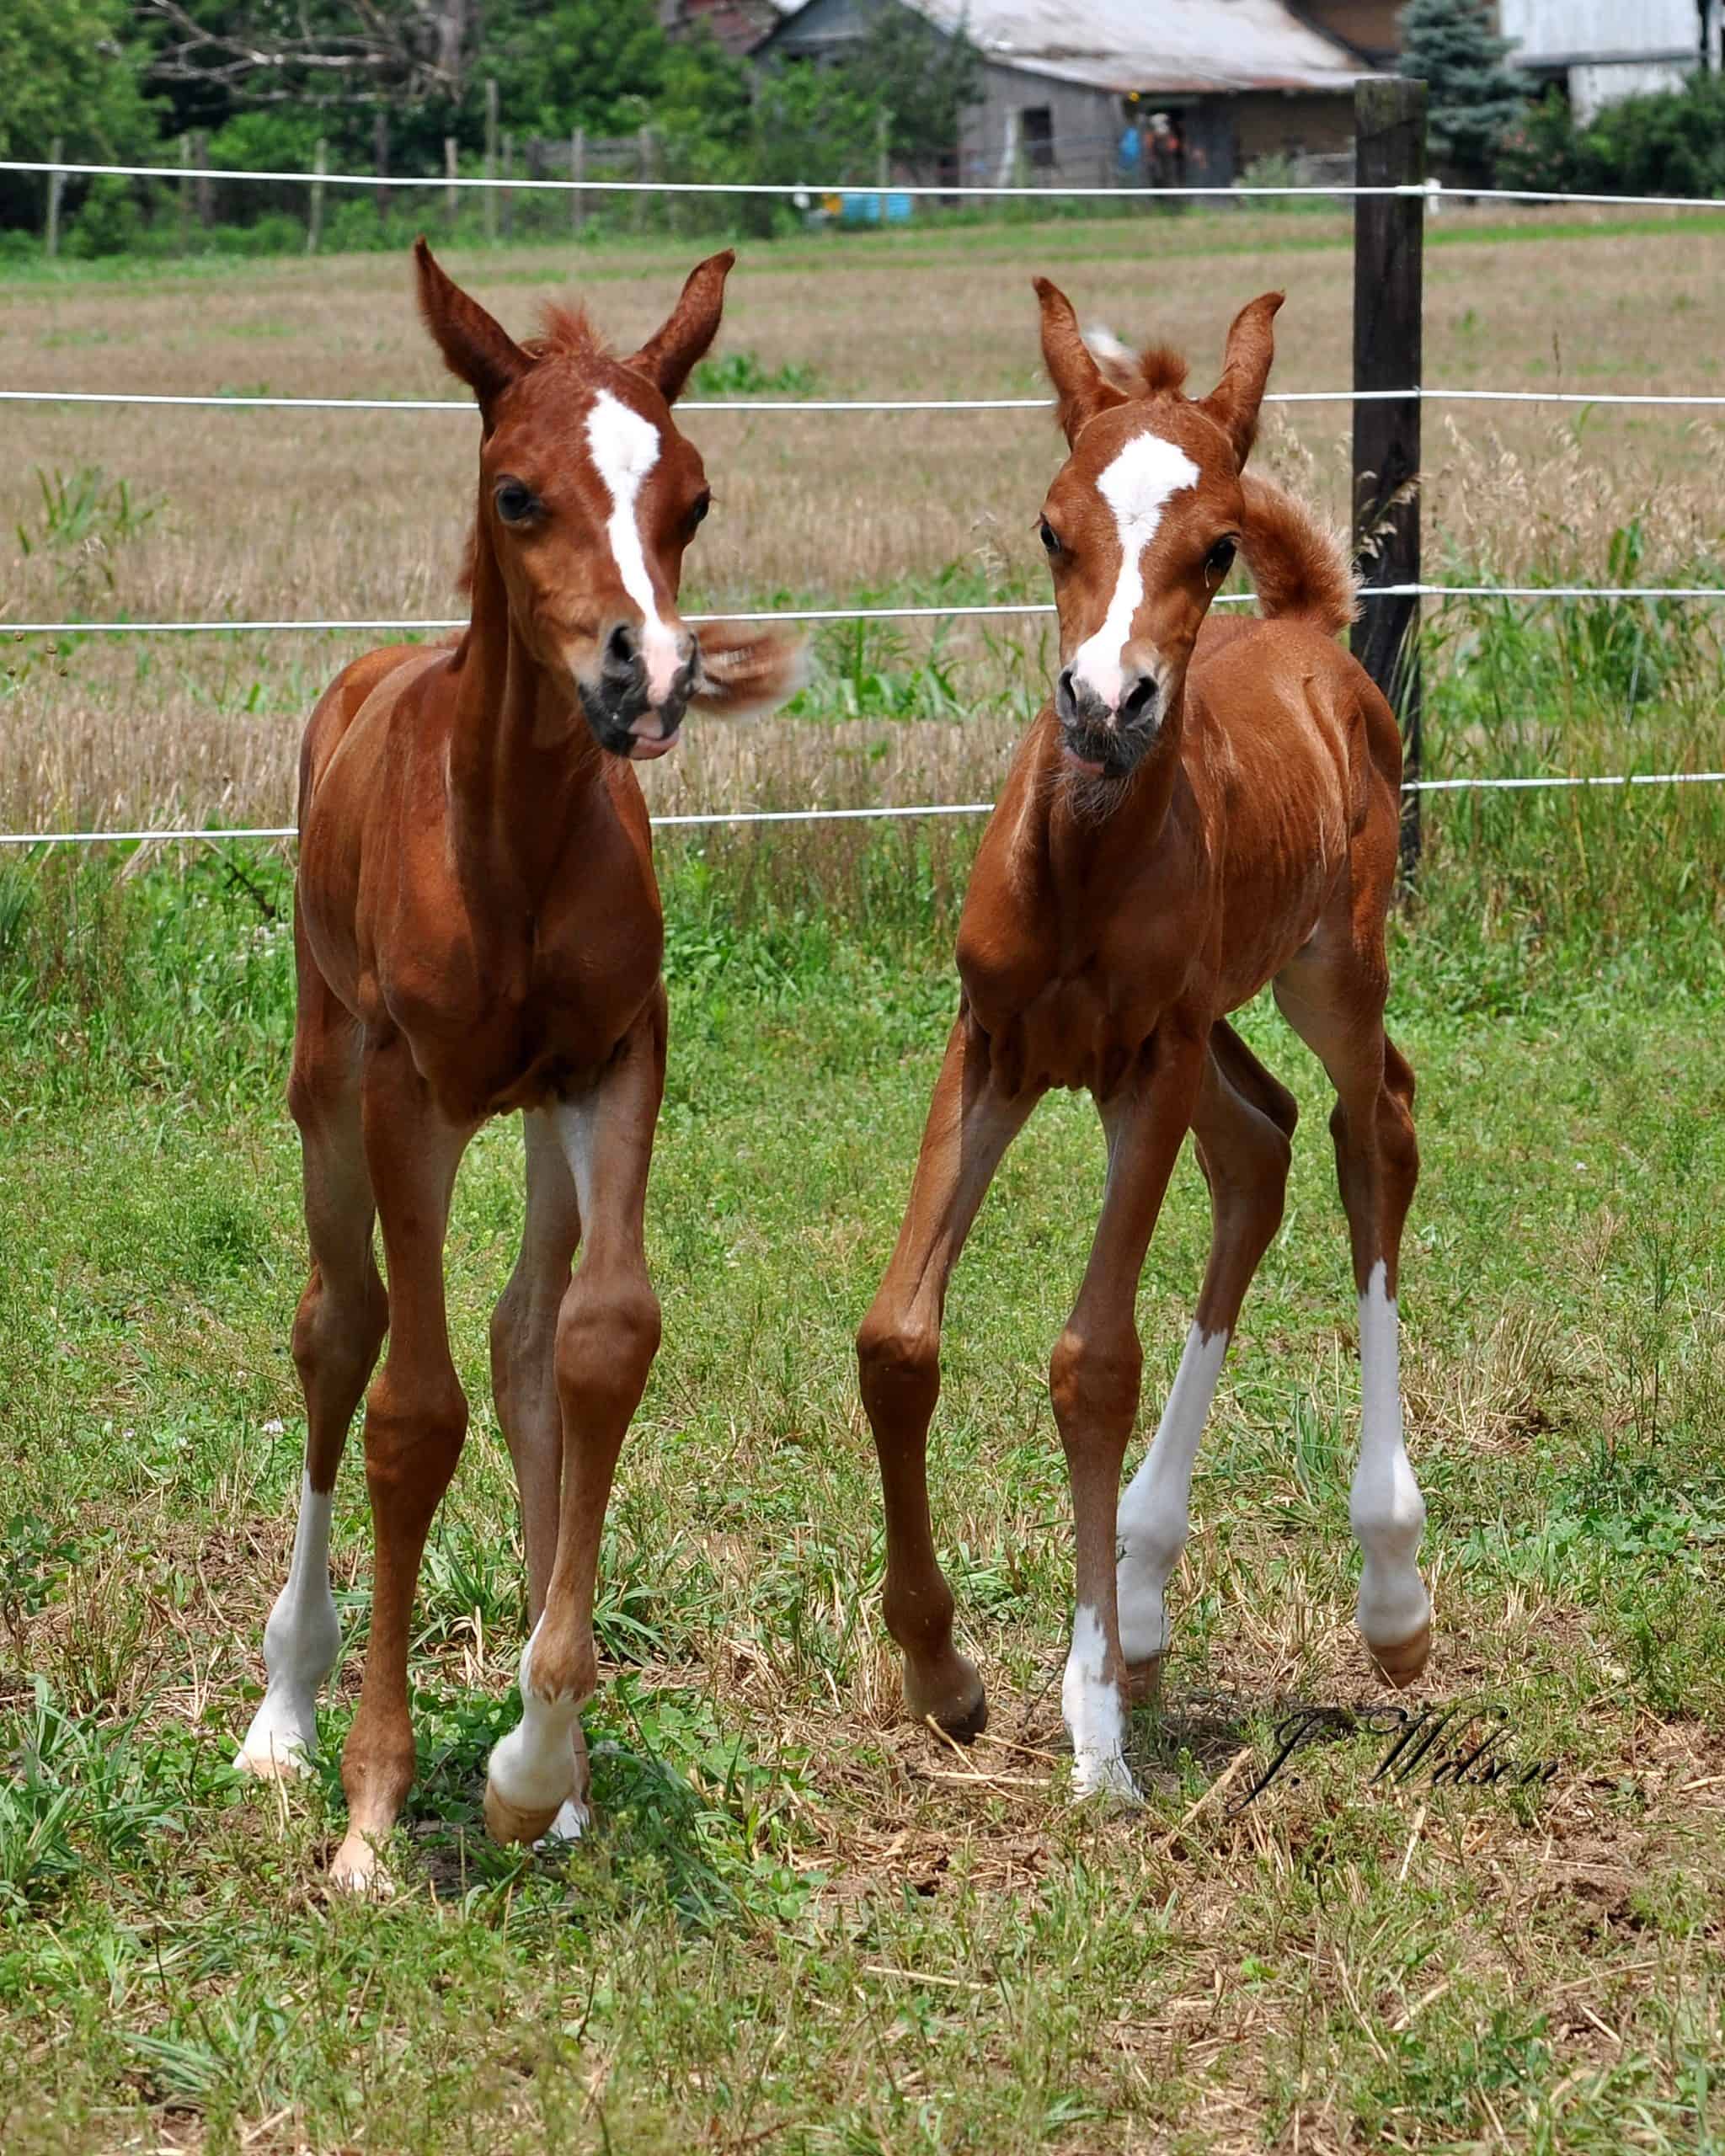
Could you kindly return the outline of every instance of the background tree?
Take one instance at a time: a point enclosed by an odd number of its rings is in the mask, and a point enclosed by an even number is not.
[[[1425,81],[1429,88],[1429,122],[1430,139],[1438,157],[1464,180],[1488,181],[1499,143],[1524,113],[1530,87],[1528,78],[1506,62],[1514,43],[1493,31],[1482,0],[1412,0],[1398,16],[1403,41],[1397,67],[1402,76]]]
[[[0,6],[0,157],[42,159],[56,136],[67,158],[85,162],[142,162],[153,156],[158,118],[141,83],[143,56],[134,38],[131,9],[123,0],[5,0]],[[45,183],[31,176],[0,174],[0,223],[40,224]]]
[[[862,38],[846,51],[838,66],[852,95],[889,114],[891,155],[916,168],[937,167],[956,154],[963,112],[983,98],[982,58],[961,23],[953,34],[943,34],[911,8],[889,4],[877,11]]]

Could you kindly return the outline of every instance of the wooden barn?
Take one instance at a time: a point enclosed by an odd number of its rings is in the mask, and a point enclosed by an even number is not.
[[[1371,63],[1279,0],[804,0],[754,48],[754,60],[820,63],[861,36],[881,8],[908,5],[947,35],[963,27],[983,56],[984,99],[964,115],[952,175],[969,183],[1026,177],[1077,184],[1228,184],[1260,157],[1347,153],[1352,144],[1352,85]]]

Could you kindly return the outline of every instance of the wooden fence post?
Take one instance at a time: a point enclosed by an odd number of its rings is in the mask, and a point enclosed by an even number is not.
[[[446,183],[445,192],[445,213],[447,229],[451,237],[455,234],[458,218],[459,190],[454,184],[458,176],[458,155],[456,138],[447,136],[444,139],[445,172]]]
[[[505,131],[501,137],[503,187],[501,192],[501,215],[503,235],[505,243],[512,243],[515,229],[513,189],[511,184],[514,169],[514,138],[512,131]]]
[[[1418,642],[1420,606],[1417,597],[1370,598],[1372,586],[1418,584],[1421,579],[1419,506],[1415,489],[1421,466],[1421,407],[1418,393],[1354,403],[1354,537],[1365,585],[1361,619],[1351,628],[1351,648],[1396,709],[1403,735],[1405,780],[1418,779],[1422,759],[1422,692]],[[1413,194],[1354,198],[1354,386],[1356,391],[1418,391],[1422,371],[1423,199]],[[1423,81],[1375,77],[1356,83],[1356,184],[1361,186],[1423,186],[1426,174],[1427,86]],[[1404,877],[1412,879],[1421,848],[1420,795],[1411,792],[1403,798],[1401,851]]]
[[[48,173],[45,242],[46,256],[51,259],[57,256],[59,246],[60,216],[64,174],[57,169]],[[62,154],[62,138],[56,136],[50,144],[50,163],[56,166]]]
[[[637,139],[637,178],[644,183],[653,177],[653,137],[651,127],[643,125],[638,131]],[[634,225],[638,231],[645,230],[648,220],[649,198],[644,188],[635,195]]]
[[[487,77],[485,88],[485,125],[484,176],[488,182],[494,180],[497,175],[499,115],[499,93],[494,77]],[[497,237],[497,191],[489,184],[484,189],[484,236],[488,244],[494,243]]]
[[[184,254],[189,252],[192,206],[191,182],[190,178],[183,176],[179,183],[179,252]],[[192,136],[189,131],[182,134],[180,140],[180,163],[183,173],[188,173],[192,163]]]
[[[585,179],[586,139],[585,127],[578,127],[572,132],[570,146],[570,177],[574,184],[570,195],[572,235],[579,236],[583,227],[585,215],[584,193],[580,183]]]
[[[387,226],[389,214],[390,190],[387,183],[390,168],[389,124],[387,109],[380,104],[374,116],[374,167],[380,183],[376,190],[376,208],[380,225]]]
[[[310,189],[310,201],[306,251],[309,256],[318,253],[321,239],[324,204],[324,174],[327,169],[327,141],[320,136],[315,146],[313,163],[314,179]]]
[[[877,170],[879,225],[884,235],[888,225],[888,193],[890,179],[890,115],[884,107],[877,116]]]
[[[193,131],[190,138],[192,147],[191,162],[195,170],[193,193],[197,217],[201,227],[208,230],[215,222],[215,204],[214,186],[208,168],[207,131],[201,129]]]

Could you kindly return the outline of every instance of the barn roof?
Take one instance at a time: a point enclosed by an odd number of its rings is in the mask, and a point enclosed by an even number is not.
[[[1263,89],[1343,91],[1366,70],[1357,56],[1298,19],[1280,0],[903,0],[940,29],[952,34],[962,24],[972,41],[991,62],[1108,91],[1224,92]],[[794,45],[799,7],[769,37],[773,45]]]

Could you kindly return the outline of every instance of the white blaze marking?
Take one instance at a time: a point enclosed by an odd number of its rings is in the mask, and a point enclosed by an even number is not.
[[[316,1740],[315,1708],[318,1689],[336,1660],[341,1630],[329,1582],[328,1551],[333,1493],[317,1493],[304,1476],[290,1572],[265,1626],[264,1647],[268,1685],[235,1762],[236,1769],[266,1773],[302,1773]]]
[[[1104,1678],[1106,1642],[1100,1618],[1094,1607],[1081,1604],[1076,1611],[1071,1648],[1062,1681],[1062,1713],[1074,1749],[1073,1792],[1081,1798],[1105,1791],[1131,1800],[1139,1795],[1124,1756],[1124,1722],[1119,1689]]]
[[[1071,663],[1075,676],[1095,692],[1111,712],[1118,707],[1123,686],[1122,652],[1144,595],[1142,556],[1159,526],[1164,508],[1173,495],[1199,482],[1200,469],[1173,443],[1147,431],[1130,440],[1101,475],[1097,488],[1114,512],[1122,556],[1117,584],[1103,623],[1078,650]]]
[[[642,485],[658,462],[661,446],[660,431],[654,424],[607,390],[597,392],[585,423],[590,454],[595,470],[609,493],[613,505],[606,531],[625,592],[640,609],[643,618],[643,643],[649,698],[657,704],[667,696],[680,664],[675,631],[663,620],[645,559],[637,506]]]
[[[1129,1665],[1141,1662],[1166,1652],[1169,1632],[1164,1603],[1165,1589],[1189,1532],[1189,1494],[1194,1462],[1231,1337],[1226,1329],[1206,1337],[1195,1322],[1190,1328],[1176,1376],[1149,1452],[1120,1502],[1118,1536],[1124,1545],[1116,1575],[1122,1651]]]
[[[1424,1524],[1425,1507],[1405,1450],[1400,1380],[1397,1305],[1386,1294],[1386,1267],[1380,1260],[1359,1301],[1362,1376],[1362,1433],[1359,1455],[1350,1492],[1350,1521],[1364,1556],[1357,1619],[1363,1636],[1373,1646],[1396,1646],[1412,1638],[1429,1619],[1429,1604],[1414,1561]]]

